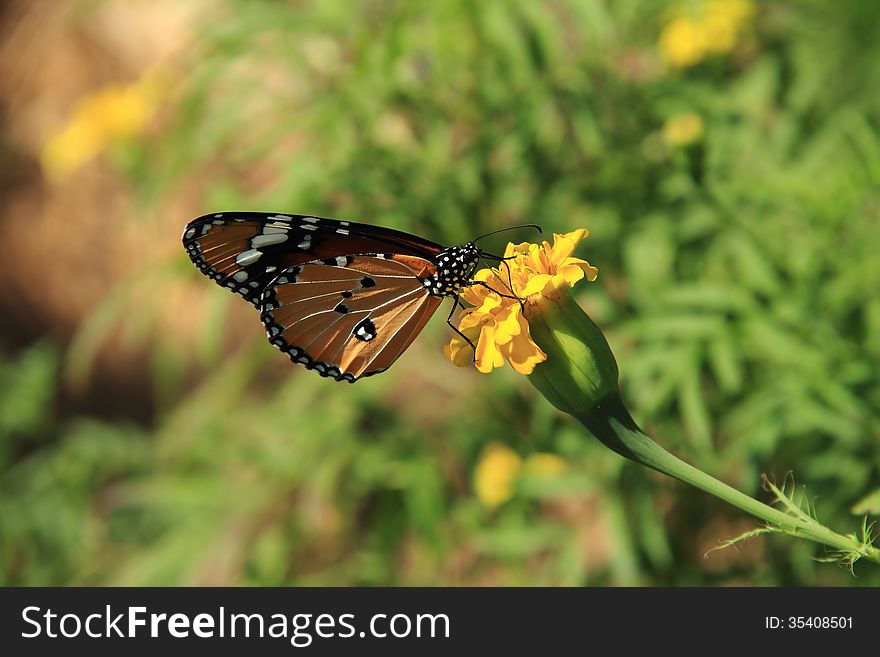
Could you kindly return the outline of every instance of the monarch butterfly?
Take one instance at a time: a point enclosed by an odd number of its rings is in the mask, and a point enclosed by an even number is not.
[[[337,381],[352,382],[387,370],[411,343],[447,296],[455,300],[446,322],[461,335],[450,320],[459,303],[458,292],[467,285],[487,285],[471,278],[481,258],[505,260],[479,249],[475,243],[486,234],[462,246],[447,247],[404,232],[377,226],[307,215],[238,212],[203,215],[188,224],[183,233],[183,245],[195,266],[219,285],[238,293],[258,308],[269,341],[297,363]]]

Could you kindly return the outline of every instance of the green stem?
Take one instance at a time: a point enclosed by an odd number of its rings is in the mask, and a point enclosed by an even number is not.
[[[880,563],[880,549],[859,543],[855,538],[840,535],[808,517],[796,517],[760,502],[675,457],[644,434],[632,418],[616,393],[607,397],[590,412],[577,414],[577,418],[605,445],[625,457],[705,491],[756,517],[793,535],[820,543],[849,554],[855,553],[860,556]]]
[[[872,545],[869,528],[863,529],[864,536],[838,534],[827,528],[788,500],[780,490],[772,489],[778,500],[788,507],[786,512],[758,501],[673,456],[648,437],[633,420],[620,398],[617,385],[618,371],[614,357],[601,331],[568,294],[563,294],[532,312],[529,322],[531,336],[547,355],[547,360],[537,366],[528,379],[557,408],[576,417],[605,445],[627,458],[703,490],[766,522],[766,531],[782,532],[829,546],[842,554],[842,560],[851,564],[862,557],[880,563],[880,550]]]

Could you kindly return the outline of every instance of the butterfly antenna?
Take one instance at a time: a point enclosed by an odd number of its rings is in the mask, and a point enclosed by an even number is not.
[[[475,243],[480,240],[491,235],[507,231],[514,230],[522,228],[532,228],[536,229],[539,233],[543,232],[540,226],[536,224],[522,224],[520,225],[512,226],[504,228],[489,232],[478,237],[471,241]]]

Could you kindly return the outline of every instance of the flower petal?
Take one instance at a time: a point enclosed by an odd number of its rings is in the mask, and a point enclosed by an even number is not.
[[[558,263],[567,258],[572,254],[579,243],[589,235],[589,229],[582,228],[563,234],[558,234],[554,233],[554,243],[548,254],[548,256],[552,262]]]
[[[483,373],[489,373],[495,368],[501,367],[504,363],[504,359],[494,340],[495,328],[493,324],[485,324],[482,330],[477,345],[475,357],[475,364],[477,369]]]
[[[539,275],[532,276],[521,292],[524,297],[528,297],[540,293],[544,291],[548,283],[552,280],[552,276],[549,274],[537,274]]]
[[[531,338],[529,331],[528,323],[523,316],[519,316],[521,330],[520,339],[512,340],[501,347],[502,353],[516,371],[521,374],[531,374],[536,365],[546,360],[547,356]]]

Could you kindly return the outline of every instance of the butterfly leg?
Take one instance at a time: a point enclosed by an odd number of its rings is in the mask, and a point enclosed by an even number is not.
[[[498,291],[493,288],[486,283],[482,281],[470,281],[468,285],[478,285],[487,289],[497,294],[503,298],[513,299],[517,300],[520,305],[522,311],[524,312],[525,310],[524,300],[516,295],[505,294]]]
[[[474,359],[476,359],[476,345],[455,326],[451,320],[454,313],[458,306],[460,305],[464,308],[459,296],[455,296],[453,306],[448,316],[446,321],[450,328],[470,345],[474,353]]]
[[[514,292],[512,281],[512,273],[510,268],[508,264],[503,257],[500,261],[505,267],[507,269],[508,277],[508,289],[512,292]],[[522,302],[521,305],[522,307]]]
[[[508,289],[513,292],[512,276],[510,268],[506,261],[510,259],[517,257],[515,256],[503,257],[483,252],[481,256],[481,260],[485,261],[484,258],[488,258],[492,260],[495,260],[504,265],[507,270],[508,276]]]

